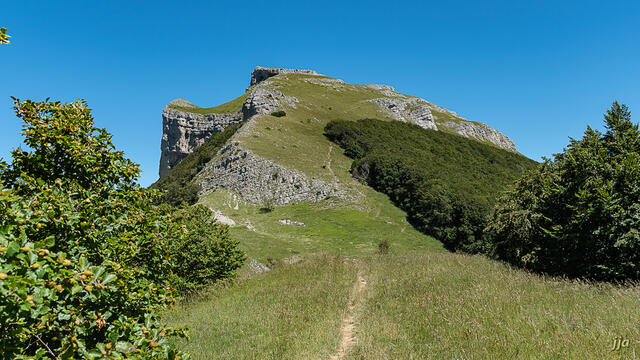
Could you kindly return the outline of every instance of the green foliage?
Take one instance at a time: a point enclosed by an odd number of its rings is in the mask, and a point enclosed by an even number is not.
[[[238,241],[230,238],[228,226],[213,221],[213,213],[203,205],[196,205],[178,210],[174,218],[177,222],[185,226],[186,236],[171,244],[171,255],[174,274],[179,277],[177,288],[180,293],[190,293],[200,290],[218,280],[234,277],[236,270],[242,266],[245,260],[245,255],[238,247]]]
[[[492,240],[495,256],[509,262],[536,271],[602,280],[640,279],[640,232],[640,187],[640,132],[637,125],[632,124],[628,107],[614,102],[604,117],[607,131],[603,134],[588,127],[581,140],[571,139],[568,147],[517,182],[513,188],[498,202],[488,227],[495,235]]]
[[[390,244],[388,240],[386,239],[382,239],[378,244],[378,253],[381,254],[388,254],[390,249]]]
[[[273,112],[269,115],[276,117],[282,117],[286,116],[286,112],[281,110],[279,111]]]
[[[526,170],[534,166],[534,162],[518,154],[500,149],[490,145],[456,135],[423,129],[413,124],[397,122],[388,122],[372,119],[364,119],[356,122],[348,121],[333,121],[326,126],[325,135],[345,149],[345,154],[354,159],[351,172],[375,189],[388,195],[395,204],[407,212],[409,221],[418,229],[439,239],[447,249],[454,251],[481,252],[485,250],[482,240],[487,215],[495,200],[495,196]]]
[[[190,205],[195,204],[198,200],[198,193],[201,189],[199,185],[193,182],[194,178],[225,144],[228,140],[243,124],[234,124],[222,131],[211,136],[206,142],[199,146],[179,163],[164,177],[152,184],[150,188],[154,189],[165,190],[162,201],[175,206],[180,206],[184,204]]]
[[[7,28],[0,28],[0,44],[9,44],[10,42],[9,38],[12,37],[6,34],[7,30]]]
[[[158,312],[175,301],[170,279],[171,265],[167,257],[168,245],[183,236],[180,228],[165,217],[154,215],[151,204],[158,199],[154,191],[142,189],[135,182],[140,169],[112,146],[111,137],[105,130],[94,127],[90,110],[84,100],[66,104],[58,102],[36,102],[15,100],[16,115],[24,120],[23,134],[30,151],[14,150],[12,164],[0,166],[0,346],[3,358],[62,358],[166,359],[183,358],[167,341],[167,336],[184,333],[161,326],[157,319]]]

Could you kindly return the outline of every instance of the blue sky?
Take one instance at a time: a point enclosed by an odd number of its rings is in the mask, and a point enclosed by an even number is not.
[[[455,111],[469,119],[487,123],[512,138],[521,153],[536,160],[562,150],[570,137],[580,137],[587,125],[601,129],[602,114],[615,98],[640,112],[640,6],[638,2],[594,1],[430,1],[384,2],[383,1],[331,1],[210,1],[194,2],[90,1],[11,1],[1,4],[0,26],[9,28],[12,44],[0,47],[0,157],[8,159],[10,150],[20,145],[20,120],[13,115],[11,96],[39,101],[47,97],[64,101],[85,98],[93,109],[97,125],[113,133],[115,145],[143,167],[140,183],[146,186],[156,180],[160,150],[162,108],[174,98],[183,97],[200,106],[213,106],[239,96],[248,84],[254,66],[308,68],[353,83],[375,83],[391,85],[401,92],[418,96]]]

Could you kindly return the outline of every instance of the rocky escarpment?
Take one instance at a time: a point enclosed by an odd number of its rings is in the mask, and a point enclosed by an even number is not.
[[[243,120],[242,113],[216,114],[201,114],[193,113],[176,109],[174,106],[179,106],[184,108],[195,107],[184,99],[178,99],[173,101],[165,107],[162,114],[163,122],[163,133],[161,143],[161,156],[159,168],[159,176],[162,177],[166,175],[170,169],[176,165],[209,137],[213,134],[223,130],[227,127]]]
[[[264,67],[258,66],[252,71],[250,85],[255,85],[268,78],[274,76],[281,74],[295,74],[318,75],[322,75],[313,70],[292,69],[278,68],[274,68]]]
[[[197,176],[196,181],[202,188],[204,192],[220,189],[225,189],[233,191],[241,196],[244,200],[260,204],[286,204],[291,202],[306,201],[314,202],[323,200],[331,196],[344,196],[343,192],[334,184],[328,184],[318,179],[309,178],[304,174],[296,170],[287,168],[259,156],[248,150],[234,143],[226,146],[220,150],[218,158],[208,163],[201,173]]]
[[[469,121],[454,112],[431,103],[421,98],[408,96],[395,91],[393,87],[382,85],[367,85],[368,87],[379,91],[384,97],[372,99],[368,101],[378,105],[385,114],[399,121],[414,123],[426,129],[438,130],[438,126],[443,126],[463,136],[489,142],[501,148],[516,152],[516,147],[512,140],[500,132],[484,124]],[[432,113],[434,111],[446,115],[451,118],[455,119],[455,121],[437,121],[438,117]]]
[[[489,142],[494,144],[499,147],[516,152],[516,147],[512,140],[500,132],[484,124],[465,121],[452,122],[452,121],[443,124],[463,136]]]

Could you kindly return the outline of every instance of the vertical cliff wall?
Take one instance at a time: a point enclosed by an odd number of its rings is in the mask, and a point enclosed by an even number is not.
[[[213,134],[221,131],[231,125],[242,121],[242,113],[212,114],[199,114],[181,110],[176,108],[189,108],[189,103],[182,99],[178,99],[173,101],[163,109],[162,117],[163,119],[163,133],[161,143],[161,155],[159,167],[159,176],[162,177],[166,175],[170,169],[176,165],[209,137]]]

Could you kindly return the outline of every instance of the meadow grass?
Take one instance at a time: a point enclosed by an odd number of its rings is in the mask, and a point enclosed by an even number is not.
[[[627,287],[543,277],[518,270],[482,257],[447,253],[427,253],[414,256],[400,256],[382,257],[368,263],[368,298],[359,316],[358,341],[348,358],[355,359],[604,359],[615,358],[626,359],[637,358],[640,353],[640,333],[638,309],[640,305],[640,288],[636,286]],[[631,340],[630,347],[611,352],[613,339],[618,336]]]
[[[221,286],[212,288],[208,295],[194,302],[181,304],[178,309],[166,313],[165,318],[172,326],[189,326],[191,341],[183,340],[176,342],[180,348],[191,353],[192,359],[307,359],[328,358],[340,342],[339,328],[356,274],[356,268],[353,263],[331,256],[318,256],[309,261],[274,269],[265,274],[238,281],[235,285],[228,287]]]
[[[368,281],[354,312],[356,342],[348,352],[348,359],[638,359],[640,334],[637,309],[640,305],[640,289],[634,286],[626,287],[543,277],[527,273],[481,257],[423,250],[401,255],[393,251],[388,255],[364,255],[356,259],[325,255],[308,257],[299,264],[280,266],[269,272],[241,280],[235,286],[214,288],[206,297],[183,305],[165,316],[170,325],[191,327],[191,340],[178,343],[196,359],[327,359],[339,348],[341,320],[346,316],[350,292],[359,273]],[[619,336],[632,341],[628,347],[612,352],[613,338]]]

